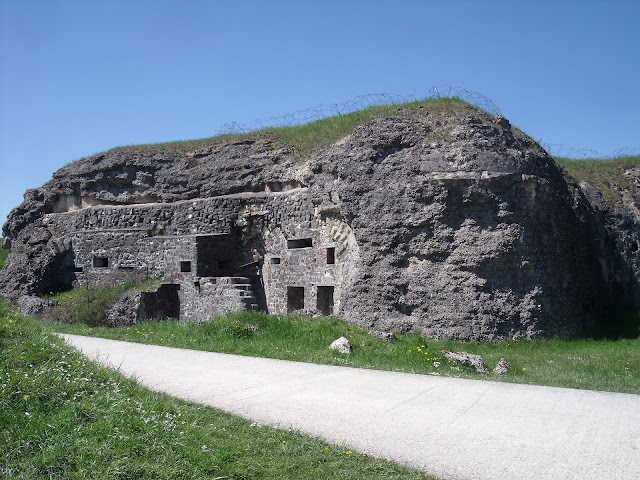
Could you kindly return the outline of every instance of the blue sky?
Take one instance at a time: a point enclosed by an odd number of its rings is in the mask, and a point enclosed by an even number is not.
[[[344,102],[362,94],[381,93],[423,96],[433,85],[450,85],[484,93],[514,123],[537,140],[610,154],[620,148],[640,149],[640,56],[637,25],[640,14],[640,3],[634,0],[584,1],[408,1],[305,1],[103,0],[0,0],[0,222],[21,202],[24,191],[48,181],[54,171],[70,161],[120,145],[205,137],[216,133],[226,121],[248,122],[320,105]]]

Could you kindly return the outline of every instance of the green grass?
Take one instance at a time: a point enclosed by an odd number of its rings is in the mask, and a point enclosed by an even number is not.
[[[3,267],[7,257],[9,253],[9,250],[1,248],[0,249],[0,268],[2,268]],[[2,236],[1,238],[0,236],[0,245],[2,244],[3,240]]]
[[[276,140],[294,149],[295,158],[303,158],[329,145],[352,132],[355,128],[377,118],[398,114],[399,109],[406,110],[415,110],[425,108],[429,110],[430,114],[449,113],[467,108],[479,110],[476,106],[471,105],[456,97],[446,98],[430,99],[400,104],[379,105],[348,113],[325,118],[305,124],[287,127],[272,127],[241,134],[227,134],[201,139],[166,142],[160,143],[117,147],[106,152],[107,154],[112,152],[134,150],[139,152],[156,153],[161,151],[172,150],[184,153],[190,151],[226,140],[236,140],[255,139],[259,137],[264,137]]]
[[[577,180],[588,182],[601,192],[606,202],[610,204],[614,204],[621,200],[621,196],[620,189],[628,190],[632,194],[636,194],[634,185],[623,176],[623,170],[634,167],[640,167],[640,156],[624,156],[619,158],[609,159],[573,159],[558,157],[554,158],[557,163],[566,169],[569,174]]]
[[[50,318],[62,323],[84,323],[91,326],[105,325],[108,311],[126,291],[139,290],[157,284],[156,280],[151,279],[141,282],[132,282],[121,285],[116,285],[108,287],[101,287],[93,286],[72,288],[68,290],[47,295],[46,298],[56,301],[60,304],[47,314]]]
[[[18,315],[4,301],[0,302],[0,478],[25,479],[326,479],[407,479],[426,478],[419,472],[364,456],[343,447],[329,445],[299,434],[256,425],[210,408],[188,403],[146,390],[117,373],[88,361],[56,337],[45,331],[36,321]]]
[[[371,336],[365,331],[334,317],[312,318],[292,316],[272,316],[260,313],[244,312],[220,317],[203,324],[172,321],[160,321],[120,328],[94,328],[79,324],[71,325],[47,324],[48,328],[57,331],[184,348],[345,366],[484,379],[488,378],[502,381],[609,391],[640,393],[640,339],[637,334],[633,338],[560,340],[550,339],[471,343],[452,341],[436,341],[412,334],[399,335],[394,343]],[[441,350],[460,350],[482,355],[490,370],[504,356],[514,368],[504,377],[479,374],[469,368],[453,365],[443,357]],[[329,350],[327,345],[344,334],[354,346],[354,352],[347,356]],[[637,314],[631,321],[638,322]]]
[[[373,106],[357,111],[341,115],[326,118],[297,126],[266,129],[261,132],[281,141],[286,145],[293,147],[299,156],[305,157],[322,148],[328,146],[352,132],[357,127],[365,124],[377,118],[392,116],[398,114],[399,109],[411,111],[426,108],[431,114],[438,113],[449,113],[460,110],[464,107],[478,109],[457,98],[440,98],[438,99],[428,99],[409,103]]]

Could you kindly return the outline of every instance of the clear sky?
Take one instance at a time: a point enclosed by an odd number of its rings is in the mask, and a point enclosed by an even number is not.
[[[344,102],[362,94],[377,93],[424,96],[433,85],[449,85],[478,91],[491,98],[507,118],[537,140],[610,154],[620,148],[640,148],[640,3],[636,0],[437,1],[421,0],[221,1],[189,0],[0,0],[0,224],[26,191],[47,181],[54,171],[70,161],[120,145],[206,137],[215,134],[226,121],[248,122],[320,105]]]

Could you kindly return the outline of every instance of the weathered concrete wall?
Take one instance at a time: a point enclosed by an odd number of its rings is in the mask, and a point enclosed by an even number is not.
[[[318,221],[318,228],[310,229],[297,228],[289,236],[279,228],[268,232],[265,241],[267,254],[265,258],[263,269],[268,310],[275,313],[286,313],[293,310],[302,310],[308,312],[321,312],[325,314],[340,314],[344,292],[348,291],[353,280],[357,253],[357,245],[353,237],[340,235],[340,227],[332,229],[329,223]],[[331,309],[322,308],[318,303],[318,287],[333,287]],[[291,287],[304,288],[304,302],[295,308],[290,304],[287,290]],[[343,224],[342,230],[350,230]]]
[[[250,279],[245,277],[206,277],[188,281],[183,281],[179,283],[180,313],[179,318],[183,320],[190,320],[202,322],[210,320],[214,317],[232,312],[257,309],[256,299],[253,293]]]

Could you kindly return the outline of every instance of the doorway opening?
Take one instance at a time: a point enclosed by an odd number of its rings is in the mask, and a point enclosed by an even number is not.
[[[304,287],[287,286],[287,311],[292,312],[304,309]]]
[[[317,286],[317,309],[321,314],[326,316],[333,315],[334,305],[334,286]]]

